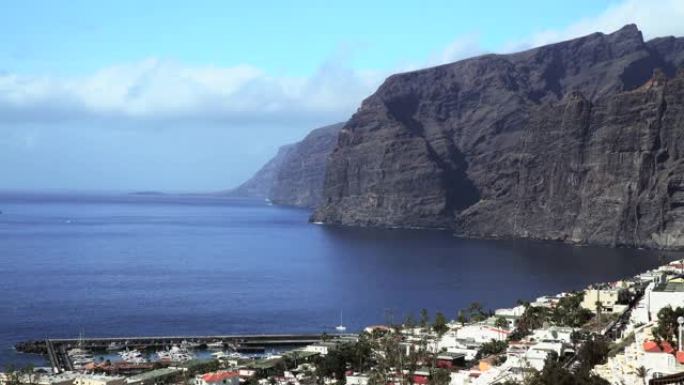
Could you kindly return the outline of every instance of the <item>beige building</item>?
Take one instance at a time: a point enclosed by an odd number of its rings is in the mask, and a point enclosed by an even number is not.
[[[582,307],[596,313],[597,311],[597,303],[601,303],[601,311],[609,313],[616,312],[623,312],[627,307],[627,305],[618,304],[619,290],[619,289],[613,288],[609,289],[585,289],[583,302],[581,304]]]

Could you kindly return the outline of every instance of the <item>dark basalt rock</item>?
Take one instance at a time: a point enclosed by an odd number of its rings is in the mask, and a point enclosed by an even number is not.
[[[676,72],[684,63],[684,38],[660,38],[645,43],[635,25],[629,25],[611,34],[596,34],[511,55],[487,55],[437,67],[392,76],[368,99],[342,128],[337,145],[330,158],[321,204],[311,220],[344,225],[449,228],[464,236],[525,238],[596,244],[675,248],[684,246],[684,130],[684,77]]]
[[[276,156],[265,165],[250,179],[229,193],[233,196],[252,197],[268,199],[277,204],[313,208],[321,201],[323,184],[328,157],[336,145],[338,133],[344,123],[338,123],[313,130],[302,141],[281,147]]]

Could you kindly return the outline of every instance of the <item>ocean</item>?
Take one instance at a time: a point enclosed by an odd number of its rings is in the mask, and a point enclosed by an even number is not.
[[[17,354],[11,346],[18,341],[51,337],[175,335],[200,335],[242,333],[333,332],[340,319],[352,331],[373,324],[402,321],[409,312],[416,315],[424,308],[452,317],[474,300],[489,308],[513,306],[517,299],[530,300],[542,295],[584,288],[588,283],[617,280],[661,264],[663,253],[643,250],[572,246],[556,243],[459,239],[444,231],[349,228],[308,224],[309,210],[269,205],[264,201],[214,197],[159,195],[37,193],[0,192],[0,365],[45,362],[38,356]]]

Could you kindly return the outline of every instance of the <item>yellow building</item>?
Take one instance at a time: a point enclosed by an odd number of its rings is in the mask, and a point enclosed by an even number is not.
[[[585,289],[583,302],[581,304],[582,307],[596,313],[597,311],[597,303],[601,303],[601,311],[609,313],[616,312],[621,312],[625,310],[627,306],[619,304],[618,305],[619,289],[610,288],[612,289]]]

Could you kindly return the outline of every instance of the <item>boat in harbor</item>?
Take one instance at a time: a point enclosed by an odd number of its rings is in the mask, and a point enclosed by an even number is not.
[[[67,354],[73,365],[75,369],[80,369],[89,364],[93,363],[94,359],[91,353],[87,350],[80,348],[73,348],[68,351]]]
[[[207,343],[207,348],[210,350],[222,350],[224,347],[224,343],[221,341],[217,341],[213,342]]]
[[[123,343],[112,342],[107,346],[106,350],[112,352],[122,350],[126,347]]]
[[[147,359],[143,356],[141,352],[136,349],[132,350],[128,350],[124,351],[118,353],[122,360],[129,363],[143,363],[147,362]]]
[[[220,360],[231,358],[229,354],[222,351],[212,352],[211,354],[215,359]]]
[[[200,345],[200,343],[198,342],[183,340],[180,345],[180,348],[186,350],[197,349]]]
[[[67,355],[70,357],[74,357],[84,355],[90,354],[90,352],[89,351],[79,347],[80,348],[73,348],[67,351]]]
[[[173,362],[183,362],[192,360],[195,356],[188,352],[187,349],[174,345],[168,350],[157,351],[156,354],[160,361]]]

